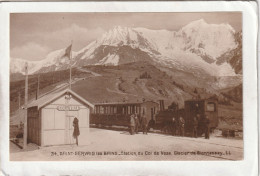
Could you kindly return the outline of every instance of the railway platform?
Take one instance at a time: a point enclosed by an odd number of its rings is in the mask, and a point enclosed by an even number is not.
[[[202,138],[179,137],[154,133],[149,133],[146,135],[139,133],[131,136],[127,131],[116,131],[104,129],[92,128],[91,127],[89,139],[89,144],[83,146],[67,145],[43,147],[39,148],[34,144],[29,144],[26,152],[19,148],[14,144],[10,142],[10,160],[13,161],[60,161],[127,161],[135,160],[142,161],[148,160],[155,161],[171,161],[204,160],[243,160],[243,139],[238,139],[226,138],[213,136],[209,140]]]

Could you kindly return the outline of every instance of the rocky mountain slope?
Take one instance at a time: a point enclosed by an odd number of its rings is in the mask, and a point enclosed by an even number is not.
[[[238,39],[241,34],[237,34],[229,24],[209,24],[203,20],[194,21],[177,31],[159,30],[153,30],[142,28],[132,28],[117,26],[105,33],[100,37],[79,51],[73,53],[71,64],[75,67],[86,65],[117,65],[141,61],[148,61],[157,65],[172,68],[177,68],[195,74],[206,74],[210,76],[234,76],[241,72],[241,59],[235,56],[237,50],[242,51],[242,46]],[[39,73],[61,70],[69,68],[69,60],[63,57],[65,53],[65,49],[61,49],[50,53],[46,58],[40,61],[29,62],[29,73]],[[21,65],[26,61],[19,59],[11,58],[11,73],[23,73]]]

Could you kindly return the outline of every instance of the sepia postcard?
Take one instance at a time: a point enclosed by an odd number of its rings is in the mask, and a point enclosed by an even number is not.
[[[9,115],[8,119],[9,125],[9,162],[18,161],[149,161],[232,161],[243,162],[245,158],[245,142],[247,138],[245,131],[248,117],[248,101],[245,97],[250,95],[244,90],[249,80],[244,78],[247,73],[245,62],[251,58],[245,55],[245,49],[255,44],[245,46],[244,10],[222,11],[195,11],[166,12],[147,11],[139,12],[124,11],[46,12],[9,12],[9,58],[4,59],[8,62],[9,81],[8,86]],[[252,120],[256,120],[256,116],[252,116]]]

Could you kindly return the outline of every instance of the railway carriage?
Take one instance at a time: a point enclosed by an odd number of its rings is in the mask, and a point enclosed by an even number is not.
[[[141,114],[146,116],[148,121],[153,120],[159,109],[159,104],[155,102],[151,101],[144,101],[146,102],[128,103],[123,102],[121,103],[101,103],[95,104],[94,112],[91,114],[90,121],[91,124],[109,126],[115,125],[116,126],[129,126],[130,116],[132,114],[137,113],[140,118]]]
[[[164,102],[161,100],[157,103],[153,101],[149,101],[133,103],[127,103],[123,102],[119,103],[100,103],[96,104],[93,112],[90,117],[90,124],[100,125],[105,126],[123,126],[128,127],[130,120],[130,115],[136,113],[137,113],[140,118],[141,114],[146,116],[149,123],[148,125],[148,129],[153,129],[160,130],[165,133],[172,133],[172,118],[175,117],[178,125],[178,119],[182,116],[185,120],[185,132],[187,136],[191,136],[193,127],[193,119],[198,113],[200,116],[198,127],[198,133],[200,136],[203,132],[203,118],[208,115],[210,122],[210,129],[215,129],[218,125],[218,103],[217,99],[211,99],[196,99],[186,100],[184,103],[184,108],[180,109],[177,107],[173,108],[164,109]]]

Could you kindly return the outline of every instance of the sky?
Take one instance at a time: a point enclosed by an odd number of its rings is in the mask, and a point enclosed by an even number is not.
[[[228,23],[237,31],[241,31],[242,25],[242,13],[238,12],[198,13],[102,13],[98,13],[16,13],[10,14],[10,54],[12,58],[19,58],[29,60],[39,60],[44,59],[49,52],[67,47],[73,40],[73,51],[78,51],[89,44],[89,43],[102,35],[102,34],[115,26],[136,27],[142,27],[155,30],[160,29],[164,29],[173,31],[177,31],[194,20],[204,19],[208,24],[215,24]]]

